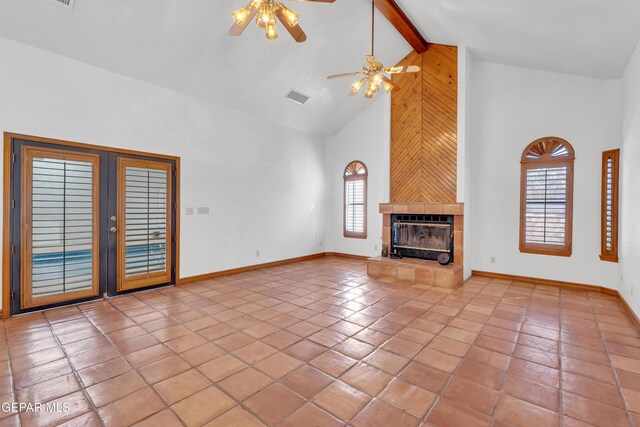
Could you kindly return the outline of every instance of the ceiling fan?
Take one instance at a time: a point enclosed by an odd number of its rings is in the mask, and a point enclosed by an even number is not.
[[[416,73],[422,69],[418,66],[405,66],[385,67],[376,59],[374,50],[375,46],[375,0],[371,0],[372,12],[371,26],[372,30],[371,45],[371,55],[365,56],[366,63],[360,71],[329,76],[328,79],[333,79],[352,76],[366,76],[353,84],[348,96],[353,96],[357,94],[363,86],[367,86],[364,97],[370,100],[380,89],[381,84],[387,93],[396,90],[400,90],[400,87],[391,80],[387,75],[406,73]]]
[[[256,24],[261,28],[265,29],[267,39],[272,40],[277,39],[278,35],[276,27],[276,16],[297,43],[301,43],[307,40],[306,33],[298,26],[300,15],[283,4],[275,0],[250,0],[248,5],[233,12],[232,16],[235,22],[229,31],[230,36],[240,36],[253,18],[256,17]],[[311,2],[332,3],[336,0],[298,0],[300,1]]]

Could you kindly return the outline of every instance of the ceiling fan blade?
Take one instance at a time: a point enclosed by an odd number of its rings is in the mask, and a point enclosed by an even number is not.
[[[307,36],[298,24],[294,26],[290,25],[284,14],[283,8],[276,8],[274,12],[277,17],[282,24],[290,34],[297,43],[301,43],[307,40]]]
[[[258,8],[251,6],[249,14],[244,21],[244,24],[240,25],[236,23],[231,27],[229,31],[229,35],[234,36],[240,36],[249,24],[258,13]]]
[[[369,83],[369,77],[366,77],[353,84],[350,93],[349,91],[349,96],[354,96],[359,92],[361,88]]]
[[[422,69],[418,66],[398,66],[394,67],[389,67],[384,69],[383,72],[390,74],[411,73],[415,73],[420,71]]]
[[[348,73],[333,75],[326,78],[328,79],[333,79],[347,77],[353,76],[362,75],[362,72],[350,72],[352,73]]]
[[[383,75],[379,74],[380,79],[382,80],[384,89],[388,93],[392,91],[399,91],[401,87],[396,84],[390,79]]]

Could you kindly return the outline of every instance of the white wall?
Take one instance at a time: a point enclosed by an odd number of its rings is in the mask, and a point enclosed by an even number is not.
[[[371,105],[345,127],[332,137],[327,138],[325,167],[327,187],[326,243],[326,251],[367,256],[376,256],[380,254],[382,233],[382,216],[379,212],[379,204],[389,201],[390,135],[390,97],[380,93],[373,101]],[[343,238],[343,175],[345,167],[353,160],[360,160],[368,167],[368,205],[367,209],[368,227],[367,239]]]
[[[323,252],[325,201],[324,162],[324,140],[319,138],[169,90],[148,84],[50,53],[0,38],[0,55],[3,59],[0,76],[0,130],[94,144],[180,156],[182,164],[181,189],[181,276],[186,277],[226,269]],[[211,215],[185,216],[185,208],[211,207]]]
[[[472,243],[473,239],[471,218],[473,201],[472,196],[473,137],[471,120],[472,116],[472,85],[474,59],[469,49],[464,46],[458,46],[458,118],[457,131],[458,135],[457,148],[457,201],[464,203],[464,238],[463,242],[464,256],[463,274],[465,279],[471,276],[473,259]]]
[[[621,192],[620,259],[622,284],[620,290],[635,312],[640,315],[640,182],[638,176],[638,164],[640,164],[640,43],[636,48],[622,79],[623,105],[622,144],[621,157]]]
[[[476,61],[474,65],[472,101],[473,157],[472,179],[473,205],[471,216],[473,231],[472,239],[473,269],[478,270],[599,285],[615,289],[618,287],[618,264],[600,261],[600,225],[601,151],[620,146],[621,90],[620,81],[607,81],[504,66]],[[576,150],[574,199],[573,254],[570,258],[519,253],[519,207],[520,157],[525,147],[536,139],[545,136],[557,136],[568,140]]]

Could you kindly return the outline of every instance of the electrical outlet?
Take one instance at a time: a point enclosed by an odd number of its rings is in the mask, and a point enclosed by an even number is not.
[[[377,251],[378,249],[378,245],[374,245],[374,250]]]
[[[200,215],[209,215],[210,213],[210,208],[208,207],[197,207],[197,214]]]
[[[260,251],[258,250],[256,250],[256,257],[260,257]]]
[[[187,207],[186,210],[186,215],[194,215],[194,208],[192,207]]]
[[[495,256],[491,256],[490,258],[490,262],[493,264],[496,264],[496,258]]]

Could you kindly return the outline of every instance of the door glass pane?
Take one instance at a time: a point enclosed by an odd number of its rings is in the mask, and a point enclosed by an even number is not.
[[[127,166],[125,188],[126,195],[125,206],[125,254],[125,276],[128,277],[166,271],[167,207],[167,189],[168,175],[166,170],[149,169]]]
[[[31,293],[33,297],[57,295],[69,292],[91,289],[93,284],[93,165],[89,162],[34,157],[32,161],[32,279]]]

